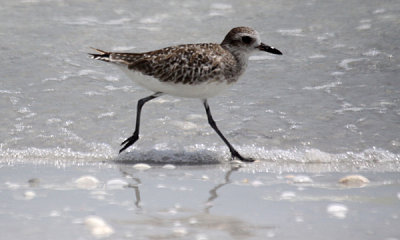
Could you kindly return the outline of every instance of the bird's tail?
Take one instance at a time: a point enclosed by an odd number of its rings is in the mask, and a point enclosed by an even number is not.
[[[97,54],[87,53],[92,56],[90,57],[97,60],[101,60],[106,62],[110,62],[110,56],[111,52],[107,52],[99,49],[93,48],[91,48],[99,52],[101,54]]]

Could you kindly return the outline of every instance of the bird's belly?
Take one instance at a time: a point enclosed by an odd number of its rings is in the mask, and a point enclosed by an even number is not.
[[[227,81],[211,81],[198,84],[184,84],[168,82],[162,82],[157,79],[153,77],[144,75],[138,72],[133,71],[126,68],[122,67],[125,73],[135,82],[139,85],[149,90],[156,92],[163,92],[163,93],[175,96],[191,98],[197,98],[204,99],[215,96],[232,85],[227,83]]]

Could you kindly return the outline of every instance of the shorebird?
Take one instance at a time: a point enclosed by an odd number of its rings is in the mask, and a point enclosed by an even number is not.
[[[234,148],[221,132],[218,128],[212,116],[207,99],[216,95],[234,84],[244,72],[247,66],[249,56],[256,51],[263,51],[279,55],[283,54],[277,49],[261,42],[259,33],[250,27],[237,27],[230,30],[223,40],[221,44],[212,43],[187,44],[163,48],[148,52],[138,53],[110,52],[92,48],[98,52],[98,54],[89,53],[93,59],[101,60],[107,62],[113,63],[120,67],[134,82],[147,89],[155,93],[139,100],[137,104],[136,121],[135,129],[132,135],[121,143],[120,153],[132,145],[139,139],[139,135],[141,111],[144,104],[149,101],[165,94],[181,97],[201,99],[207,115],[208,121],[210,125],[229,148],[231,155],[231,159],[238,159],[245,162],[253,162],[253,159],[244,157]],[[145,77],[137,75],[144,75]]]

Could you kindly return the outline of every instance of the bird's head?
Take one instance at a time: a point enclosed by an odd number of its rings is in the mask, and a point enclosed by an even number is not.
[[[282,55],[282,52],[275,48],[266,44],[262,43],[258,32],[253,29],[249,27],[236,27],[229,31],[225,37],[221,45],[233,53],[236,53],[248,55],[255,51],[263,51],[268,52],[273,54]]]

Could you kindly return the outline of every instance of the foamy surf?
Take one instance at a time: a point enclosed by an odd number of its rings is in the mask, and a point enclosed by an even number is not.
[[[95,151],[89,152],[74,151],[69,148],[59,148],[49,149],[29,148],[20,150],[14,149],[4,149],[0,148],[0,163],[7,164],[20,163],[43,164],[64,164],[68,165],[106,163],[128,164],[145,163],[152,165],[162,165],[166,164],[181,165],[194,165],[225,164],[230,162],[229,151],[224,147],[207,147],[203,145],[194,145],[185,147],[181,149],[175,149],[164,146],[163,149],[148,149],[134,148],[129,152],[118,155],[116,150],[107,145],[99,145]],[[249,146],[237,147],[247,157],[251,157],[257,161],[253,164],[241,164],[248,168],[260,171],[280,171],[284,168],[287,171],[305,171],[306,169],[316,171],[328,172],[356,170],[395,171],[400,171],[400,155],[383,149],[371,148],[358,152],[329,153],[318,149],[309,148],[299,149],[270,149],[265,147]]]

